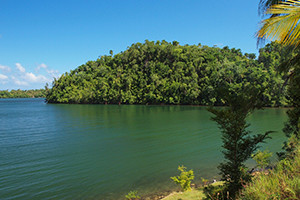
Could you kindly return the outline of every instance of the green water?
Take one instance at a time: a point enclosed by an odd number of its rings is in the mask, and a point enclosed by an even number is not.
[[[178,174],[177,167],[182,164],[194,170],[198,181],[202,176],[209,179],[218,178],[217,165],[222,161],[220,132],[214,122],[210,121],[210,114],[205,107],[181,106],[94,105],[61,105],[45,104],[43,99],[0,99],[0,199],[123,199],[124,195],[131,190],[138,190],[141,195],[148,195],[170,190],[176,188],[169,177]],[[255,113],[249,117],[249,122],[253,125],[249,128],[255,133],[259,133],[269,130],[277,131],[264,147],[274,152],[281,150],[281,144],[285,139],[281,130],[286,119],[285,109],[266,109]],[[253,165],[252,161],[248,162],[249,166]]]

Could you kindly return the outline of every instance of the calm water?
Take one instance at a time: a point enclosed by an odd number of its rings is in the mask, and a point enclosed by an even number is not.
[[[170,106],[102,105],[59,105],[45,104],[43,99],[0,99],[0,199],[122,199],[131,190],[138,190],[141,195],[174,189],[174,185],[169,177],[177,174],[177,166],[182,164],[195,170],[196,179],[203,177],[211,179],[218,178],[217,164],[223,159],[220,150],[221,142],[220,133],[215,123],[209,120],[210,115],[204,107],[180,106]],[[284,138],[281,130],[286,119],[285,109],[266,109],[257,112],[250,116],[251,130],[256,133],[271,130],[277,131],[264,147],[272,151],[279,151]]]

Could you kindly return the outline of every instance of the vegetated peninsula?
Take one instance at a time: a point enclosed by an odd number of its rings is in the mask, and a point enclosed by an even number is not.
[[[17,89],[19,90],[10,90],[12,91],[4,90],[0,90],[0,98],[45,98],[45,89],[37,89],[27,90],[23,90]]]
[[[256,87],[261,87],[265,88],[263,96],[264,106],[287,106],[287,101],[284,94],[285,90],[282,86],[284,82],[284,75],[278,75],[275,68],[278,64],[282,62],[284,49],[276,43],[272,43],[261,49],[257,60],[255,54],[242,54],[240,49],[230,48],[226,46],[224,48],[204,46],[200,44],[196,45],[187,45],[181,46],[176,40],[171,43],[164,41],[147,41],[140,43],[133,44],[124,51],[115,55],[110,50],[110,55],[102,56],[95,61],[90,61],[69,72],[64,73],[60,78],[53,81],[52,88],[47,88],[46,99],[48,103],[83,103],[116,104],[170,104],[193,105],[211,105],[220,106],[225,104],[220,96],[220,89],[224,83],[230,83],[230,87],[235,88],[250,84]]]

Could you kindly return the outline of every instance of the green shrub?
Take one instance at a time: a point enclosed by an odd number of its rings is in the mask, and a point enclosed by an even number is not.
[[[182,173],[178,176],[171,177],[171,178],[175,183],[180,185],[183,191],[186,191],[191,190],[191,182],[194,178],[194,174],[193,170],[186,171],[187,168],[184,166],[180,166],[179,165],[178,170]]]
[[[126,196],[125,194],[125,198],[128,200],[136,200],[140,199],[140,195],[139,197],[137,193],[139,192],[135,191],[130,191]]]
[[[207,180],[209,179],[201,178],[202,182],[204,186],[208,184],[209,181]]]
[[[222,184],[218,185],[211,185],[213,184],[206,186],[203,189],[203,191],[206,197],[205,199],[209,200],[213,199],[214,200],[218,200],[229,199],[229,193],[228,193],[226,185]]]
[[[256,153],[251,155],[251,156],[256,162],[258,167],[262,168],[263,170],[266,167],[270,164],[270,159],[272,156],[272,152],[270,152],[267,150],[263,151],[263,152],[259,150]]]

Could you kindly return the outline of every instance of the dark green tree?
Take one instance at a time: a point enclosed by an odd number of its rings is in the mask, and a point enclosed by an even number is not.
[[[226,181],[226,188],[224,192],[229,194],[229,198],[234,198],[242,187],[242,183],[250,180],[250,175],[245,172],[245,161],[250,158],[257,148],[259,143],[264,142],[268,138],[271,131],[261,134],[253,135],[247,128],[251,125],[246,122],[247,117],[254,109],[262,107],[260,97],[262,92],[259,92],[256,88],[246,87],[242,88],[244,92],[239,91],[239,92],[224,87],[227,89],[222,89],[223,98],[228,104],[228,108],[210,108],[209,111],[215,115],[211,119],[217,123],[222,132],[223,148],[222,154],[223,153],[225,159],[226,160],[219,165],[220,173],[222,176],[222,180]]]

